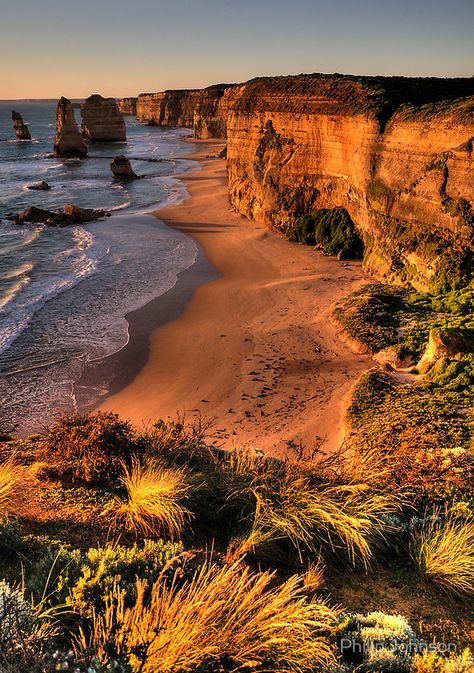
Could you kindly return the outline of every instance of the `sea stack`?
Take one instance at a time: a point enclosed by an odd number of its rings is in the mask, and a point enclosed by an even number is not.
[[[114,158],[110,165],[110,167],[114,177],[115,178],[123,180],[128,180],[135,179],[138,177],[133,170],[130,163],[129,159],[122,155],[121,155]]]
[[[94,94],[87,98],[81,107],[82,129],[84,139],[88,141],[126,141],[126,131],[125,122],[117,104],[114,98],[105,98],[98,94]]]
[[[12,117],[13,125],[17,141],[18,140],[31,140],[31,136],[28,128],[23,121],[22,117],[17,111],[12,111],[11,115]]]
[[[87,157],[87,147],[79,131],[74,115],[74,111],[71,101],[62,96],[57,104],[56,121],[56,133],[54,141],[54,153],[59,156]]]

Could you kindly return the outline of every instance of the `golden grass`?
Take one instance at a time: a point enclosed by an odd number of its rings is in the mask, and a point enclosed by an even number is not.
[[[411,545],[411,555],[420,573],[446,591],[461,595],[470,596],[474,595],[474,522],[472,518],[462,519],[449,512],[442,515],[438,511],[426,521],[419,535],[415,536]]]
[[[82,632],[81,647],[96,654],[102,663],[107,664],[112,656],[128,656],[133,672],[151,673],[186,672],[196,670],[203,664],[225,662],[226,671],[261,670],[289,673],[308,671],[332,661],[333,655],[327,637],[334,625],[336,615],[328,606],[306,597],[302,579],[295,575],[281,585],[273,586],[274,574],[267,572],[252,573],[249,568],[238,563],[221,567],[206,562],[190,580],[180,584],[177,574],[170,584],[160,580],[153,585],[150,596],[145,600],[146,584],[137,580],[137,602],[132,608],[124,608],[124,594],[114,590],[108,597],[106,611],[94,616],[92,633],[89,639]]]
[[[325,484],[316,486],[305,476],[288,466],[279,484],[272,480],[267,483],[257,481],[248,489],[257,503],[249,537],[241,543],[241,547],[246,550],[255,542],[255,546],[262,542],[289,539],[300,554],[303,548],[315,553],[318,547],[329,547],[334,551],[343,549],[354,563],[359,558],[366,564],[370,561],[372,554],[371,544],[374,538],[381,535],[385,526],[384,516],[397,510],[397,502],[396,497],[373,493],[366,484],[335,485]]]
[[[18,464],[14,455],[12,455],[0,464],[0,522],[6,520],[12,515],[18,514],[22,508],[25,491],[28,485],[28,481],[29,471],[23,466]]]
[[[131,531],[145,535],[162,535],[174,539],[179,538],[187,522],[192,518],[192,514],[183,504],[192,489],[189,473],[183,468],[168,468],[157,462],[149,462],[141,463],[135,458],[130,468],[124,466],[124,474],[120,479],[127,492],[127,500],[115,505],[115,515]]]

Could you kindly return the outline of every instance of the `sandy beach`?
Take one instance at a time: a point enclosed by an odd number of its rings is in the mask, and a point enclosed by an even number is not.
[[[159,210],[154,214],[166,223],[193,237],[202,249],[203,282],[193,292],[188,285],[184,301],[178,297],[182,283],[181,277],[176,287],[174,306],[158,304],[153,314],[159,325],[147,338],[139,323],[150,323],[150,310],[138,312],[135,324],[130,326],[131,342],[135,331],[142,332],[141,347],[120,356],[138,360],[136,376],[131,375],[132,367],[112,394],[99,407],[116,412],[139,426],[157,419],[198,412],[214,420],[214,432],[220,443],[226,447],[247,444],[279,456],[286,455],[291,444],[318,445],[325,451],[337,449],[344,437],[343,417],[349,391],[359,374],[370,367],[370,358],[351,351],[341,338],[340,330],[331,318],[333,303],[366,280],[359,262],[339,262],[307,247],[291,243],[257,223],[248,221],[230,209],[227,198],[225,161],[216,157],[223,144],[209,141],[198,143],[193,157],[201,162],[202,170],[183,177],[190,195],[182,205]],[[218,273],[212,273],[206,259]]]

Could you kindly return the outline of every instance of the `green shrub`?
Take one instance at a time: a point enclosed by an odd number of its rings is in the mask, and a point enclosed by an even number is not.
[[[129,422],[123,421],[115,414],[102,412],[80,416],[68,416],[55,423],[43,437],[42,444],[45,457],[61,475],[87,482],[107,482],[116,480],[121,472],[121,461],[130,464],[132,457],[138,450],[135,440],[133,428]]]
[[[321,209],[300,217],[295,222],[293,227],[289,233],[290,238],[308,245],[320,245],[327,254],[334,255],[341,255],[345,258],[361,257],[363,249],[362,242],[348,213],[343,207],[334,209]]]
[[[67,602],[82,616],[91,616],[93,609],[102,610],[104,598],[117,582],[120,588],[126,589],[131,600],[137,577],[152,584],[166,565],[183,552],[183,547],[181,543],[145,540],[142,546],[135,545],[127,547],[121,545],[92,548],[85,553],[64,548],[49,550],[36,566],[35,572],[29,580],[28,585],[36,596],[41,596],[45,591],[52,603]]]
[[[362,375],[353,390],[351,401],[347,414],[350,421],[356,427],[362,424],[366,418],[371,416],[381,405],[386,397],[393,387],[389,376],[377,370],[372,370]]]
[[[339,617],[339,624],[337,630],[338,642],[343,659],[352,664],[357,664],[357,670],[378,673],[384,672],[401,673],[408,673],[413,652],[412,649],[416,643],[415,633],[404,617],[400,615],[386,614],[380,611],[374,611],[365,615],[356,613],[350,614],[344,614]]]
[[[33,616],[31,607],[28,602],[24,599],[22,592],[9,586],[6,582],[0,580],[0,652],[2,653],[8,650],[14,651],[17,646],[22,643],[25,633],[32,629],[33,621]]]

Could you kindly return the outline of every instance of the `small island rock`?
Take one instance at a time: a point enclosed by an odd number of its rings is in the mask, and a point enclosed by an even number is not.
[[[118,179],[127,180],[136,179],[138,177],[133,170],[128,158],[122,155],[121,155],[114,158],[111,163],[110,167],[114,177]]]

